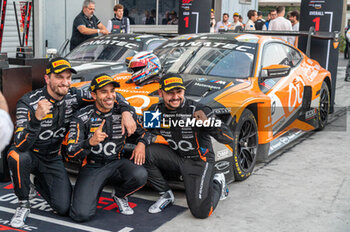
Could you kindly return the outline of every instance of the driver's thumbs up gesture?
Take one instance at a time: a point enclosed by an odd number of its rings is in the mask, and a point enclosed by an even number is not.
[[[101,124],[98,128],[94,133],[92,137],[89,140],[89,144],[92,146],[97,146],[99,143],[104,141],[108,136],[105,132],[102,131],[103,127],[105,123],[105,119],[104,119]]]

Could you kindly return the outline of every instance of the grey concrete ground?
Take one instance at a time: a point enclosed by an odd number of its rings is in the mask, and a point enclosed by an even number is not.
[[[212,216],[205,220],[195,219],[188,210],[183,213],[161,227],[156,231],[177,231],[230,231],[251,232],[260,231],[281,232],[288,231],[343,232],[350,231],[350,137],[349,128],[350,120],[347,120],[347,127],[340,131],[335,131],[331,128],[324,131],[315,133],[286,152],[281,156],[266,165],[261,164],[257,166],[252,176],[245,181],[230,184],[230,195],[225,201],[221,201]],[[350,106],[350,82],[344,82],[346,61],[341,54],[338,71],[336,97],[336,106]],[[186,206],[184,193],[179,191],[174,193],[177,199],[176,204]],[[142,191],[140,195],[149,199],[156,199],[152,193]]]

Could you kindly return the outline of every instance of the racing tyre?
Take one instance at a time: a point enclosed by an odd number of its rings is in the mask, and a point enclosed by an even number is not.
[[[318,109],[318,126],[317,130],[322,130],[325,126],[327,123],[330,110],[330,94],[328,86],[325,81],[324,83],[323,81],[322,86],[320,92],[320,99]]]
[[[254,168],[256,161],[257,157],[258,139],[257,123],[253,113],[249,109],[245,109],[242,114],[238,122],[234,127],[233,131],[234,137],[234,148],[233,152],[234,164],[233,170],[234,168],[235,181],[241,181],[247,179],[251,174]]]

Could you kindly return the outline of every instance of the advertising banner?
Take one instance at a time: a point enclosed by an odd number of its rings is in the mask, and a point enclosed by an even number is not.
[[[210,28],[210,20],[211,0],[179,0],[179,17],[178,30],[179,34],[200,33],[209,32]]]

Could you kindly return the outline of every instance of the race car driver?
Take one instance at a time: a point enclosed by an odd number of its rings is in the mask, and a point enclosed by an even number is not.
[[[216,173],[214,176],[214,162],[215,157],[210,138],[212,136],[221,143],[228,144],[233,144],[232,134],[227,126],[214,116],[212,110],[208,107],[192,100],[185,98],[184,94],[186,88],[180,75],[170,73],[163,76],[160,81],[160,87],[159,94],[162,99],[160,103],[151,106],[149,110],[152,112],[152,118],[156,118],[162,114],[162,126],[157,129],[151,129],[149,132],[156,134],[162,135],[168,143],[168,145],[153,143],[146,148],[146,161],[144,165],[148,172],[148,180],[155,189],[161,194],[160,198],[148,209],[149,213],[159,213],[168,205],[174,202],[174,196],[161,171],[170,171],[178,173],[180,172],[183,177],[187,201],[190,210],[194,217],[199,218],[206,218],[211,215],[217,204],[220,198],[225,199],[228,193],[228,189],[225,182],[225,177],[223,173]],[[205,125],[209,127],[201,127]]]
[[[93,79],[90,88],[92,97],[96,100],[94,105],[90,105],[83,108],[76,112],[71,123],[68,139],[68,157],[72,159],[84,159],[83,166],[80,170],[74,189],[70,214],[73,220],[80,222],[89,220],[93,217],[96,211],[97,203],[100,194],[103,187],[108,184],[112,185],[114,189],[112,197],[118,206],[121,213],[125,215],[131,215],[135,212],[128,204],[128,196],[142,187],[147,182],[147,170],[141,165],[145,159],[145,146],[148,140],[144,139],[145,132],[139,122],[135,134],[137,137],[136,146],[131,157],[134,161],[124,158],[122,153],[126,138],[122,133],[121,128],[121,106],[114,102],[116,95],[115,88],[120,85],[106,74],[100,74]],[[134,119],[137,121],[135,112]]]
[[[70,119],[74,111],[78,108],[93,101],[89,92],[84,92],[75,88],[70,88],[72,73],[76,73],[69,62],[63,58],[59,57],[51,60],[47,66],[45,78],[46,86],[40,89],[35,90],[26,94],[18,101],[16,111],[16,122],[14,142],[8,154],[8,162],[15,193],[19,200],[19,205],[11,221],[11,227],[22,227],[30,211],[29,195],[34,196],[36,192],[30,178],[31,172],[35,177],[33,181],[36,189],[49,204],[55,212],[61,215],[67,214],[70,206],[71,192],[71,185],[60,155],[60,150],[62,142],[68,129]],[[117,99],[123,106],[123,121],[127,126],[128,130],[128,134],[132,134],[137,127],[129,111],[132,109],[121,96]]]

